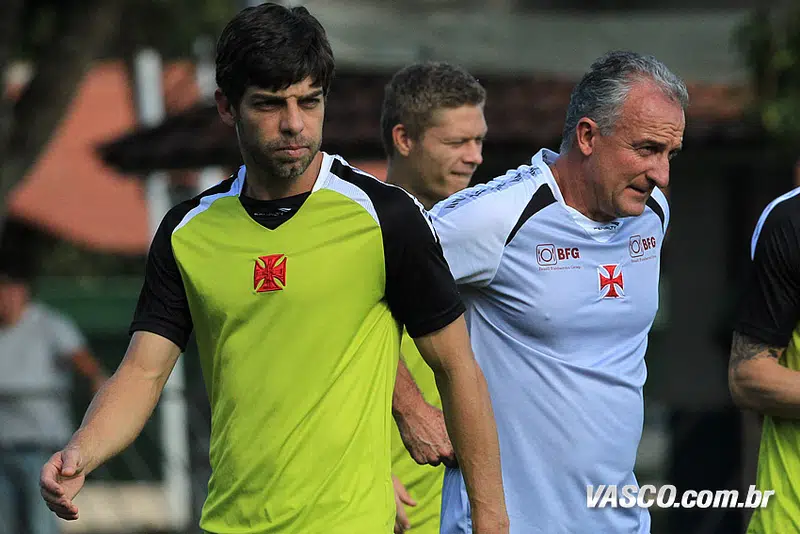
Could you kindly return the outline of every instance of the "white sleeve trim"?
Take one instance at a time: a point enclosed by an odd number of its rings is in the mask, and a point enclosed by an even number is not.
[[[660,189],[656,187],[653,191],[651,196],[654,200],[661,208],[664,214],[663,228],[663,232],[665,235],[669,226],[670,218],[670,210],[669,203],[665,195]]]
[[[757,245],[760,234],[767,219],[772,210],[780,203],[800,194],[800,186],[775,199],[764,209],[756,225],[751,241],[751,260],[754,258]]]

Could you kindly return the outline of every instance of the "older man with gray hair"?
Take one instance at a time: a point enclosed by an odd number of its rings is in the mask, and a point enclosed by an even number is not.
[[[474,352],[487,379],[498,424],[504,485],[512,534],[650,533],[650,518],[643,498],[637,504],[638,488],[633,469],[643,424],[643,386],[646,376],[645,356],[648,334],[657,311],[661,248],[669,220],[669,207],[661,189],[669,184],[670,159],[681,149],[688,95],[684,83],[657,59],[628,52],[612,52],[598,59],[574,89],[567,113],[560,155],[543,148],[530,162],[484,185],[461,191],[436,205],[430,212],[447,260],[462,293]],[[465,486],[458,469],[447,469],[443,494],[442,533],[471,533],[471,519]]]

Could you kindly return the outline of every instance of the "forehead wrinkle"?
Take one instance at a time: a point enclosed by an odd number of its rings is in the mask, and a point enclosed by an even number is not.
[[[626,105],[618,121],[618,131],[632,142],[640,142],[646,140],[658,141],[668,145],[681,143],[683,136],[685,125],[684,115],[682,109],[678,118],[670,117],[672,110],[661,108],[652,111],[632,106],[625,110]]]

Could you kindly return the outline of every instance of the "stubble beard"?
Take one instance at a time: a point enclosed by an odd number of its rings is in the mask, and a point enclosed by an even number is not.
[[[305,140],[301,143],[310,147],[307,154],[298,159],[282,159],[275,156],[275,147],[271,146],[254,147],[250,152],[252,160],[265,175],[270,176],[277,180],[289,181],[297,178],[303,174],[308,168],[320,150],[321,142],[309,143]]]

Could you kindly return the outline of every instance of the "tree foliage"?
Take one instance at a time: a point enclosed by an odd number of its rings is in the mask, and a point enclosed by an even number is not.
[[[769,9],[765,8],[757,10],[738,31],[735,37],[735,41],[749,71],[755,95],[754,110],[764,128],[771,134],[792,144],[800,139],[800,5],[793,4],[789,6]]]
[[[192,57],[195,40],[200,36],[215,38],[239,6],[235,0],[0,0],[0,80],[14,62],[24,60],[31,66],[32,78],[20,92],[0,92],[0,236],[4,227],[9,193],[29,172],[48,144],[52,135],[65,115],[83,77],[96,59],[118,57],[129,59],[138,48],[151,47],[161,52],[165,58]],[[48,248],[62,250],[64,258],[71,258],[79,264],[100,264],[97,255],[85,254],[87,261],[80,261],[81,253],[71,245],[48,242]]]
[[[215,39],[228,21],[233,17],[237,10],[237,2],[233,0],[129,0],[123,18],[125,22],[123,45],[139,47],[148,47],[156,49],[166,58],[182,58],[194,56],[194,43],[198,37],[205,36]],[[117,49],[115,54],[120,55],[126,51]]]
[[[0,94],[0,221],[4,219],[6,199],[9,192],[27,173],[41,153],[71,102],[79,83],[93,61],[100,57],[129,55],[138,48],[147,46],[157,49],[166,57],[192,57],[195,38],[205,35],[215,37],[236,9],[236,1],[226,0],[1,0],[0,5],[0,73],[5,73],[13,60],[25,59],[32,65],[33,77],[21,94],[15,96]]]

